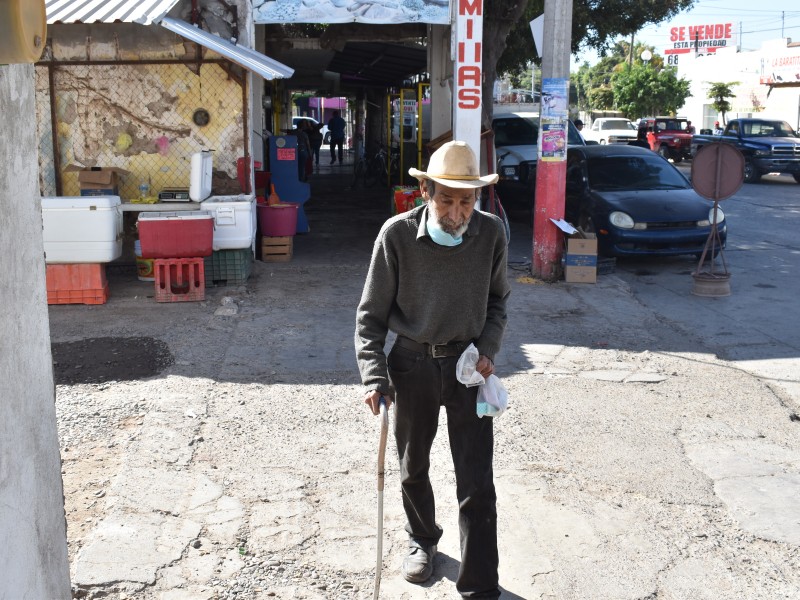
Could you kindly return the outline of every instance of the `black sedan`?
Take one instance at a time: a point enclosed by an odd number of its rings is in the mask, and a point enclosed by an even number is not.
[[[606,145],[569,148],[567,159],[566,219],[597,236],[599,253],[608,256],[656,256],[690,254],[701,255],[710,233],[714,217],[713,203],[696,193],[686,178],[668,161],[649,150],[633,146]],[[727,233],[727,226],[723,212],[717,208],[716,219],[721,243],[724,248]]]

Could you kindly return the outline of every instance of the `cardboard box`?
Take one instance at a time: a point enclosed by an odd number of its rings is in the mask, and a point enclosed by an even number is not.
[[[567,250],[565,260],[565,281],[572,283],[596,283],[597,271],[597,240],[594,234],[587,233],[584,237],[571,237],[567,239]]]
[[[88,168],[77,165],[70,165],[65,168],[65,172],[77,172],[79,188],[81,196],[94,196],[119,195],[119,186],[121,178],[130,173],[127,170],[116,167],[92,167]]]

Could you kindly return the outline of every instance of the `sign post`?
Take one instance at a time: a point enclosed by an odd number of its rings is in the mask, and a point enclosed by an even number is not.
[[[454,65],[453,139],[466,142],[479,158],[481,154],[480,140],[482,115],[482,41],[483,19],[483,0],[453,0],[455,15],[455,42],[452,46]]]

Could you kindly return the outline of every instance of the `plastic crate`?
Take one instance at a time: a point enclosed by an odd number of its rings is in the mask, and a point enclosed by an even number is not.
[[[233,285],[245,283],[251,274],[253,266],[253,254],[250,248],[232,249],[214,251],[210,257],[204,257],[206,285]]]
[[[164,259],[156,259],[154,268],[155,274],[155,296],[156,302],[202,301],[205,297],[205,283],[204,260],[201,256],[196,258]]]
[[[46,287],[48,304],[104,304],[109,298],[109,288],[106,277],[105,264],[97,263],[83,263],[81,264],[55,264],[46,266]]]

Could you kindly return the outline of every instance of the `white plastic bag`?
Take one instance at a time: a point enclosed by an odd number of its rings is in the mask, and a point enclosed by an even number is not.
[[[479,417],[487,416],[496,417],[501,415],[508,407],[508,393],[499,378],[493,374],[486,378],[476,371],[476,366],[479,359],[479,352],[473,343],[467,348],[458,359],[456,374],[458,381],[469,387],[481,386],[478,392],[476,411]]]
[[[476,366],[479,359],[479,353],[474,344],[470,344],[464,351],[458,360],[456,373],[458,381],[462,383],[468,387],[472,387],[476,385],[483,385],[485,381],[484,377],[476,370]]]
[[[481,386],[478,392],[478,399],[477,403],[479,416],[483,416],[482,412],[488,416],[496,417],[501,415],[508,408],[508,392],[498,377],[493,374],[486,379],[485,384]]]

